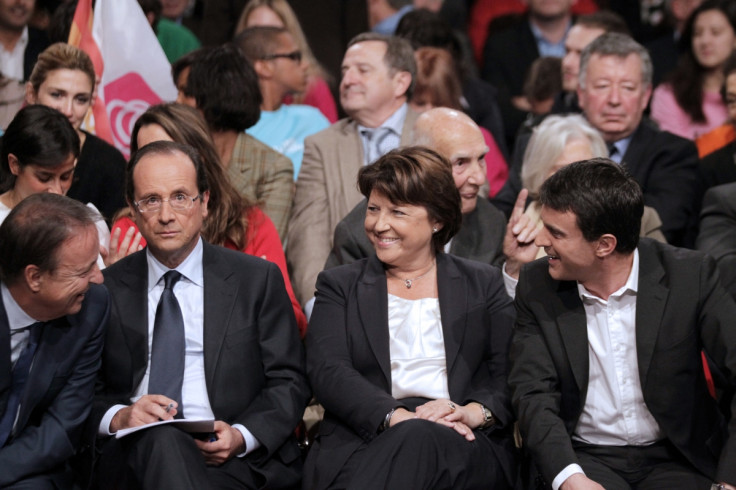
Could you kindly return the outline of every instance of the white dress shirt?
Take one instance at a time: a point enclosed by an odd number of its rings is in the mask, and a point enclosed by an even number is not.
[[[423,397],[432,399],[449,398],[448,382],[444,340],[438,298],[426,298],[411,300],[388,294],[388,316],[392,395],[396,399],[411,397]]]
[[[22,81],[24,80],[24,54],[29,41],[28,26],[23,29],[21,36],[11,51],[7,51],[4,46],[0,45],[0,65],[2,68],[2,75],[6,78]]]
[[[605,300],[592,294],[578,283],[578,290],[585,310],[587,326],[589,359],[588,389],[582,412],[572,436],[573,440],[595,445],[616,446],[647,446],[664,438],[662,432],[644,401],[639,375],[636,342],[636,315],[639,268],[639,255],[637,249],[634,253],[632,266],[627,283]],[[554,480],[552,485],[555,490],[572,474],[583,472],[579,465],[573,464],[566,467]]]
[[[192,252],[176,269],[183,277],[175,284],[173,290],[181,309],[185,331],[185,363],[182,390],[182,401],[184,418],[199,419],[211,419],[215,418],[210,405],[205,378],[203,331],[204,325],[204,288],[202,258],[203,247],[201,237]],[[148,275],[148,361],[145,373],[131,401],[132,404],[148,393],[148,388],[151,363],[151,351],[156,310],[164,288],[163,275],[171,269],[161,264],[147,249]],[[246,445],[246,451],[238,456],[243,456],[260,447],[260,443],[242,424],[233,424],[243,435]],[[101,421],[100,434],[110,434],[109,425],[113,417],[125,405],[116,405],[107,412]]]

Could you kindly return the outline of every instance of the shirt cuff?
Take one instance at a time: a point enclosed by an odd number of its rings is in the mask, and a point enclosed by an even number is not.
[[[506,271],[506,262],[502,266],[502,270],[504,285],[507,293],[513,300],[515,297],[516,287],[518,283],[518,279],[511,277]]]
[[[554,479],[551,485],[553,490],[559,490],[560,486],[564,483],[564,481],[574,474],[580,473],[584,475],[585,474],[581,467],[577,464],[570,464],[561,471]]]
[[[116,434],[110,431],[110,425],[113,418],[121,409],[126,408],[126,405],[119,404],[113,406],[106,412],[101,420],[98,430],[98,436],[110,436]]]
[[[233,424],[232,427],[237,429],[242,434],[245,444],[246,450],[242,453],[237,455],[238,458],[242,458],[260,447],[261,445],[257,438],[241,424]]]

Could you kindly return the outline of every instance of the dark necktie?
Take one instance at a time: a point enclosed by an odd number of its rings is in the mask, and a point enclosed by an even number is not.
[[[11,389],[6,408],[0,423],[0,448],[6,443],[12,431],[23,392],[30,370],[34,355],[37,349],[40,336],[42,332],[43,322],[37,322],[29,327],[30,334],[27,345],[18,358],[12,372],[12,376]]]
[[[611,143],[607,145],[610,159],[616,162],[620,162],[620,157],[619,159],[620,154],[618,148],[612,143]]]
[[[172,270],[164,275],[165,286],[157,307],[155,316],[151,358],[151,364],[148,393],[164,395],[178,402],[177,418],[181,418],[183,414],[182,397],[182,385],[184,372],[185,354],[185,337],[184,324],[181,310],[173,290],[174,285],[182,276],[179,272]]]
[[[363,133],[366,137],[368,141],[365,154],[366,158],[366,163],[370,164],[374,162],[383,155],[389,151],[389,148],[386,148],[388,135],[389,137],[393,131],[387,127],[380,127],[373,129],[364,129]]]

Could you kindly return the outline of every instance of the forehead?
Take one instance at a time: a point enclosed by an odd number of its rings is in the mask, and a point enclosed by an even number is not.
[[[49,72],[41,85],[51,86],[59,88],[64,88],[68,90],[72,90],[84,92],[92,92],[92,82],[87,74],[81,70],[75,69],[60,68]]]
[[[382,41],[370,40],[372,41],[364,41],[353,45],[346,51],[343,63],[345,64],[356,63],[368,63],[377,66],[384,64],[383,59],[386,53],[387,45]]]
[[[178,190],[184,190],[195,194],[198,189],[196,171],[193,163],[188,156],[177,151],[172,153],[159,153],[145,155],[136,165],[133,171],[134,194],[138,195],[151,194],[167,195]]]
[[[458,158],[472,156],[477,156],[487,151],[487,147],[481,131],[476,127],[471,126],[470,124],[456,123],[452,123],[436,129],[437,133],[434,138],[436,151],[452,161]]]
[[[89,266],[97,257],[99,249],[99,241],[97,227],[93,224],[81,226],[75,226],[70,236],[60,244],[57,250],[57,269],[76,269]]]
[[[642,73],[642,62],[637,54],[632,53],[625,57],[621,57],[616,55],[607,55],[593,54],[590,58],[587,67],[587,75],[590,77],[613,78],[622,78],[641,81]]]
[[[540,213],[540,216],[545,226],[554,228],[569,235],[575,232],[580,232],[577,222],[577,216],[571,211],[561,212],[548,207],[549,206],[542,205]]]
[[[566,39],[566,45],[573,48],[581,50],[591,42],[604,33],[604,30],[600,28],[582,25],[574,25],[570,30]]]

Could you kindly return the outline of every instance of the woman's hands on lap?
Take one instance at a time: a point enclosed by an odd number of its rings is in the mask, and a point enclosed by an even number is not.
[[[390,420],[390,427],[407,420],[414,419],[422,419],[438,423],[445,426],[453,429],[469,441],[475,441],[475,436],[472,429],[481,425],[484,421],[482,411],[479,404],[473,402],[463,406],[455,403],[448,399],[435,399],[417,407],[415,413],[402,408],[397,408]]]

